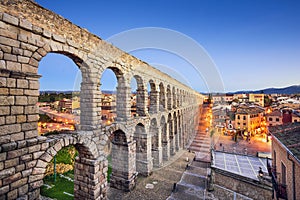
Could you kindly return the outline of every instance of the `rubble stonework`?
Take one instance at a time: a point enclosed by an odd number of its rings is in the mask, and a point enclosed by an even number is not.
[[[193,137],[195,133],[194,126],[197,121],[198,111],[203,98],[200,94],[183,84],[147,64],[124,52],[84,29],[73,24],[69,21],[29,0],[1,0],[0,5],[0,173],[0,199],[38,199],[46,168],[48,164],[60,149],[73,144],[80,153],[75,162],[74,199],[106,199],[108,162],[104,149],[108,143],[112,141],[112,160],[113,170],[111,178],[111,186],[127,191],[134,188],[137,174],[150,175],[153,166],[159,167],[180,149],[185,147]],[[38,113],[39,80],[40,76],[38,73],[39,61],[49,53],[58,53],[71,58],[81,71],[82,77],[80,96],[81,111],[80,118],[80,124],[75,132],[67,134],[59,134],[45,137],[39,136],[37,131]],[[101,127],[101,104],[100,77],[106,68],[112,69],[118,78],[117,99],[117,121],[109,127]],[[136,78],[138,84],[137,103],[137,117],[132,117],[130,113],[130,81],[132,77]],[[151,85],[149,113],[146,105],[147,99],[147,82]]]

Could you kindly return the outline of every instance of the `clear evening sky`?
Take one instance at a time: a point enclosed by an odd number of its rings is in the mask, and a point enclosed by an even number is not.
[[[36,0],[40,5],[57,13],[65,18],[97,35],[105,40],[121,32],[136,28],[151,27],[160,27],[174,30],[184,34],[193,39],[205,49],[215,63],[224,83],[224,87],[226,91],[261,89],[271,87],[282,87],[300,84],[300,1],[294,0],[185,0],[168,0],[104,1],[92,0],[88,1],[76,0],[69,1],[59,0],[52,1],[46,0]],[[72,61],[62,56],[54,56],[49,54],[41,61],[39,72],[43,77],[41,81],[41,90],[53,89],[58,90],[65,90],[72,89],[77,70]],[[130,53],[151,64],[156,64],[170,68],[176,73],[170,75],[182,74],[182,79],[178,78],[198,91],[207,92],[207,88],[199,76],[195,75],[187,62],[167,52],[146,49]],[[110,81],[109,75],[102,78],[106,89],[112,89],[116,81]]]

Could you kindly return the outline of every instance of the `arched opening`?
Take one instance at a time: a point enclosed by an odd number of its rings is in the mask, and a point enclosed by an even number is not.
[[[170,85],[168,85],[167,88],[167,106],[168,110],[171,110],[172,108],[172,95]]]
[[[79,144],[76,138],[65,135],[65,138],[57,138],[52,135],[52,139],[57,143],[52,144],[40,157],[38,161],[29,178],[36,181],[35,184],[39,186],[39,179],[44,178],[45,185],[42,188],[42,194],[57,199],[95,199],[99,196],[99,191],[95,193],[95,187],[96,188],[100,188],[100,193],[102,192],[102,189],[106,182],[106,170],[107,165],[102,161],[95,159],[97,156],[97,150],[92,151],[92,143]],[[89,187],[92,181],[94,184],[94,188]],[[46,173],[50,172],[50,176]],[[97,170],[102,169],[100,172]],[[48,163],[48,166],[44,165]],[[87,177],[89,178],[82,178]]]
[[[38,120],[38,131],[39,135],[54,134],[64,131],[74,131],[79,123],[80,125],[80,116],[81,112],[80,107],[80,93],[81,73],[79,66],[74,63],[80,63],[78,58],[72,55],[66,54],[64,55],[56,53],[48,53],[39,63],[38,73],[41,75],[40,82],[40,94],[38,98],[39,115]],[[34,97],[28,97],[28,102],[34,101]],[[33,81],[29,81],[29,84],[34,84]]]
[[[45,176],[43,180],[44,184],[41,188],[41,195],[47,197],[55,199],[74,199],[74,171],[75,159],[78,155],[77,149],[72,145],[64,147],[58,151],[56,155],[54,156],[46,167]]]
[[[154,114],[152,113],[157,113],[158,111],[158,102],[159,104],[158,99],[159,95],[157,89],[156,91],[156,86],[154,82],[151,80],[150,80],[147,85],[148,91],[148,109],[149,113]]]
[[[148,176],[151,172],[153,166],[151,156],[151,137],[150,135],[146,133],[146,130],[144,125],[140,123],[139,123],[135,126],[134,139],[136,142],[136,169],[138,173],[144,176]]]
[[[163,83],[160,83],[159,86],[159,111],[165,111],[166,107],[166,102],[165,89]]]
[[[107,68],[102,74],[100,81],[101,85],[100,84],[101,96],[101,117],[102,125],[109,125],[116,121],[117,117],[116,103],[117,101],[117,92],[118,82],[117,75],[121,76],[119,70],[111,68]]]
[[[141,116],[145,116],[147,111],[147,105],[148,95],[144,85],[143,81],[141,77],[135,74],[131,80],[131,116],[134,117]]]
[[[160,167],[162,163],[162,159],[161,142],[161,137],[159,133],[159,130],[157,126],[157,120],[154,118],[153,118],[150,123],[150,129],[151,143],[151,150],[153,162],[153,166],[156,167]]]

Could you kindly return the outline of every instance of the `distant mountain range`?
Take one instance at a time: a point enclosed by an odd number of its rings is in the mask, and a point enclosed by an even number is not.
[[[300,94],[300,85],[294,85],[292,86],[291,86],[283,88],[268,88],[260,90],[247,91],[243,91],[229,92],[229,94],[237,94],[246,93],[246,94],[250,93],[261,94],[261,93],[266,94],[285,94],[289,95],[294,94]]]
[[[258,94],[262,93],[265,94],[288,94],[286,95],[295,94],[300,94],[300,85],[294,85],[292,86],[291,86],[283,88],[268,88],[260,90],[248,90],[242,91],[244,90],[233,92],[228,92],[228,94],[244,94],[253,93]],[[40,93],[62,93],[66,94],[74,92],[80,92],[78,91],[40,91]],[[116,94],[116,91],[103,90],[102,93],[109,94]],[[205,92],[204,94],[206,94]]]

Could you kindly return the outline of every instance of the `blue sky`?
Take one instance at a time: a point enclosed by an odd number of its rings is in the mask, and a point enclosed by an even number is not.
[[[268,87],[283,87],[295,84],[299,85],[300,63],[300,1],[282,0],[176,0],[126,1],[84,1],[78,0],[64,1],[35,0],[42,6],[55,12],[104,39],[108,39],[114,35],[127,30],[146,27],[160,27],[177,31],[193,39],[205,49],[216,65],[224,84],[225,91],[230,91],[267,88]],[[74,88],[74,78],[78,72],[72,61],[62,56],[47,55],[40,64],[39,74],[44,75],[41,79],[41,90],[48,89],[57,89],[64,90]],[[201,77],[193,73],[193,67],[187,62],[168,52],[150,49],[138,50],[130,53],[151,64],[157,64],[164,67],[181,75],[182,80],[198,91],[207,92],[207,87]],[[115,81],[111,81],[112,74],[106,73],[102,80],[104,89],[111,89],[116,85]],[[61,70],[60,74],[53,72],[57,68]]]

